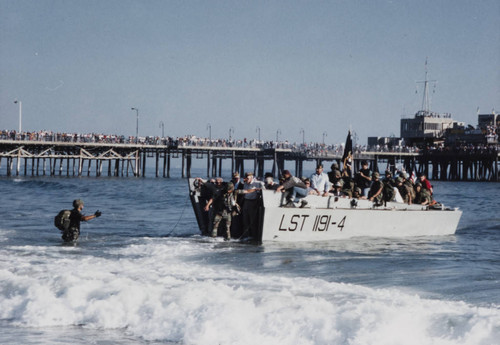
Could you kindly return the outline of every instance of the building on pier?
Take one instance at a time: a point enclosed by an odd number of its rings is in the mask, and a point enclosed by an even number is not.
[[[423,143],[432,144],[438,141],[443,141],[446,131],[450,129],[463,127],[464,123],[455,121],[452,119],[451,114],[440,114],[428,111],[422,110],[416,113],[414,118],[410,119],[401,119],[401,137],[404,141],[406,145],[422,144]]]

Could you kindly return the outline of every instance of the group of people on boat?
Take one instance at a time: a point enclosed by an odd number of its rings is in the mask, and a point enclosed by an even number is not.
[[[332,164],[331,170],[328,174],[329,181],[331,185],[329,192],[334,195],[360,199],[368,199],[378,205],[388,202],[403,202],[409,204],[418,204],[432,206],[437,202],[433,199],[433,188],[425,174],[420,174],[417,181],[410,178],[406,172],[399,172],[395,177],[390,170],[386,170],[383,177],[377,172],[372,172],[367,161],[362,161],[360,170],[355,174],[353,178],[345,172],[341,172],[336,164]],[[316,194],[318,191],[312,188],[310,194]],[[313,187],[313,179],[311,176],[311,186]],[[320,173],[317,168],[316,174]]]
[[[341,197],[372,200],[377,207],[389,202],[403,202],[409,204],[418,204],[431,206],[437,203],[434,199],[432,186],[424,174],[419,175],[418,181],[413,181],[404,171],[395,176],[387,169],[382,179],[378,172],[371,172],[368,162],[362,161],[362,167],[352,178],[347,171],[341,171],[336,163],[332,164],[330,172],[324,173],[323,165],[318,164],[314,173],[309,177],[300,178],[292,175],[289,170],[284,170],[279,181],[275,181],[272,173],[266,173],[263,181],[258,180],[252,172],[247,172],[242,180],[238,172],[233,173],[231,181],[225,182],[220,177],[208,180],[196,178],[194,182],[196,187],[200,193],[199,201],[203,211],[203,233],[213,237],[217,237],[221,223],[225,224],[224,236],[227,240],[233,237],[243,237],[258,238],[259,209],[261,205],[260,191],[265,189],[283,193],[280,207],[306,207],[308,203],[305,198],[309,195]]]
[[[404,171],[395,176],[387,169],[383,178],[376,172],[371,171],[367,162],[363,160],[361,169],[352,177],[345,171],[341,171],[336,163],[332,164],[330,173],[325,173],[321,164],[317,165],[316,170],[310,177],[297,178],[291,175],[289,171],[285,170],[279,184],[273,183],[272,174],[266,175],[266,188],[284,191],[288,193],[284,207],[304,207],[308,204],[304,198],[308,195],[312,195],[346,197],[360,199],[367,199],[380,205],[387,202],[403,202],[409,204],[434,205],[432,186],[424,174],[420,175],[418,182],[414,182]]]
[[[197,177],[194,182],[195,186],[200,192],[199,199],[203,214],[203,234],[217,237],[220,224],[224,219],[225,229],[225,237],[228,241],[232,236],[258,238],[258,229],[259,209],[261,205],[260,191],[265,188],[265,183],[256,179],[252,172],[245,173],[243,180],[236,171],[232,176],[231,181],[225,183],[221,177],[207,181]]]

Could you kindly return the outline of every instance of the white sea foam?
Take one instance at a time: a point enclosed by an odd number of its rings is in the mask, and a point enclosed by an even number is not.
[[[208,264],[203,258],[213,253],[213,243],[197,242],[190,239],[168,239],[152,241],[146,239],[142,243],[119,249],[112,249],[98,257],[88,255],[79,247],[42,247],[24,246],[0,251],[0,318],[20,327],[35,327],[79,325],[92,329],[120,329],[130,335],[149,340],[171,341],[186,344],[441,344],[494,344],[500,337],[500,309],[496,307],[476,307],[460,302],[426,299],[394,289],[376,289],[349,284],[333,283],[318,279],[249,273],[222,265]]]

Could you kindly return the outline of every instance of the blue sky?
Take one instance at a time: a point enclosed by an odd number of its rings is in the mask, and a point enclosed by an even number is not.
[[[425,76],[425,62],[428,58],[429,79],[437,80],[431,103],[431,110],[450,113],[457,120],[477,125],[476,108],[487,114],[494,108],[500,111],[500,1],[455,1],[147,1],[0,0],[0,128],[18,129],[18,106],[12,102],[17,98],[23,102],[23,129],[135,135],[137,114],[130,107],[139,107],[139,135],[161,135],[160,120],[165,123],[165,134],[176,137],[191,134],[208,138],[207,124],[211,123],[212,137],[228,137],[231,127],[236,138],[256,138],[258,126],[263,140],[275,140],[277,129],[281,131],[280,139],[302,142],[302,128],[306,142],[321,142],[324,134],[326,143],[342,143],[350,126],[355,131],[362,145],[368,136],[398,136],[401,115],[412,116],[422,104],[422,81]]]

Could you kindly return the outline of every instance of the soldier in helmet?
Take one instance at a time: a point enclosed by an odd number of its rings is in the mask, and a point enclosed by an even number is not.
[[[329,183],[330,182],[333,187],[337,181],[338,182],[341,178],[341,172],[339,168],[339,165],[335,163],[334,162],[331,166],[331,170],[332,171],[328,172]]]
[[[101,213],[98,209],[93,215],[84,216],[81,212],[83,210],[84,204],[82,200],[78,199],[73,201],[73,209],[70,215],[70,221],[68,229],[64,231],[62,235],[62,239],[66,242],[76,242],[79,236],[80,232],[80,221],[88,221],[95,218],[101,216]]]
[[[377,171],[372,174],[372,182],[368,196],[368,199],[377,203],[381,203],[381,202],[383,198],[383,189],[384,185],[380,179],[380,175]]]
[[[240,213],[239,206],[236,201],[234,193],[234,185],[232,182],[228,182],[224,189],[224,192],[215,197],[212,204],[215,215],[213,228],[212,233],[212,237],[216,237],[221,220],[225,220],[226,232],[226,240],[231,240],[231,229],[232,217]]]
[[[395,183],[393,179],[392,174],[390,170],[386,170],[384,174],[385,176],[383,180],[382,181],[384,186],[383,193],[383,200],[386,202],[394,201],[395,199],[395,190],[394,192]]]
[[[422,183],[418,182],[415,185],[416,196],[414,202],[415,204],[428,205],[428,206],[434,204],[433,199],[429,190],[423,187]]]
[[[402,176],[396,178],[395,182],[399,192],[404,202],[411,205],[413,200],[412,199],[413,188],[404,183],[405,182]]]

